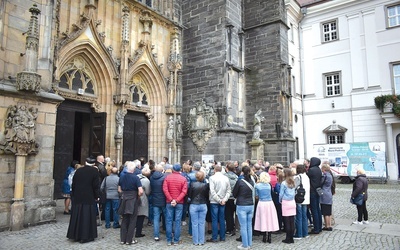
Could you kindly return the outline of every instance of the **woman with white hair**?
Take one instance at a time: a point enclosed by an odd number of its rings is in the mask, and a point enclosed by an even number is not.
[[[357,170],[357,176],[355,177],[355,181],[353,184],[353,190],[351,196],[352,200],[356,197],[361,194],[363,195],[363,201],[361,205],[357,205],[358,219],[352,223],[355,224],[369,224],[368,219],[368,212],[366,208],[366,202],[368,198],[368,181],[366,177],[365,170],[361,168]]]

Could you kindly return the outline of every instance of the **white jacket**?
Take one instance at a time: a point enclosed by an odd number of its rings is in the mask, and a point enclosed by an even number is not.
[[[301,179],[303,187],[305,190],[305,199],[302,205],[309,205],[310,203],[310,180],[306,173],[302,173],[295,176],[295,187],[297,188],[300,184],[300,180],[299,175],[301,175]]]

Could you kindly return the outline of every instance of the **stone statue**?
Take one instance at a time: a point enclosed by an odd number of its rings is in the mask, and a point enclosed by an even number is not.
[[[178,114],[176,123],[177,129],[176,134],[179,139],[181,138],[183,133],[182,130],[182,124],[180,114],[179,116]]]
[[[124,120],[124,116],[126,115],[126,111],[125,111],[122,109],[117,109],[116,116],[116,133],[115,137],[118,138],[122,138],[123,134]]]
[[[167,130],[167,139],[169,140],[173,140],[174,138],[174,125],[175,127],[174,121],[172,116],[169,117],[169,118]]]
[[[253,125],[254,125],[253,140],[260,140],[260,134],[262,130],[261,129],[261,122],[265,120],[266,119],[262,116],[261,115],[261,109],[259,109],[254,116],[254,120]]]

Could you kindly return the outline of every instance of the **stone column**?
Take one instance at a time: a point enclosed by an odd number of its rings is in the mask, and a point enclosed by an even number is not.
[[[390,123],[386,123],[386,140],[388,144],[387,146],[387,150],[388,162],[392,162],[391,163],[395,162],[394,159],[394,152],[393,139],[393,135],[392,124]]]
[[[251,160],[260,160],[258,159],[264,160],[264,144],[265,144],[263,140],[253,140],[249,142],[249,143],[251,147]]]
[[[10,227],[11,231],[17,231],[23,229],[24,225],[24,213],[25,209],[24,198],[24,175],[26,158],[27,154],[16,154],[16,164],[15,181],[15,185],[13,203],[11,206]]]

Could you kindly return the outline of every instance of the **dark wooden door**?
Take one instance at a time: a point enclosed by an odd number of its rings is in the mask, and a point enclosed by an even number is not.
[[[59,108],[57,112],[56,131],[55,145],[54,152],[54,166],[53,171],[54,185],[54,198],[56,199],[62,197],[62,185],[65,173],[67,168],[70,164],[73,159],[74,144],[74,140],[69,139],[74,137],[75,112],[71,110],[65,110]]]
[[[129,161],[137,159],[140,157],[145,157],[146,160],[148,160],[148,123],[144,113],[132,112],[129,111],[126,115],[124,119],[123,144],[123,150],[122,163],[125,163],[125,161]]]
[[[55,182],[54,191],[54,199],[62,198],[62,185],[65,173],[72,160],[77,160],[83,165],[85,158],[91,155],[96,156],[105,152],[106,113],[93,113],[90,106],[90,103],[84,103],[67,100],[60,104],[57,111],[56,132],[54,155],[53,177]]]
[[[105,126],[106,120],[106,113],[92,113],[91,116],[90,146],[89,150],[89,154],[93,156],[96,156],[101,154],[104,155],[105,151],[105,134],[106,124]]]

